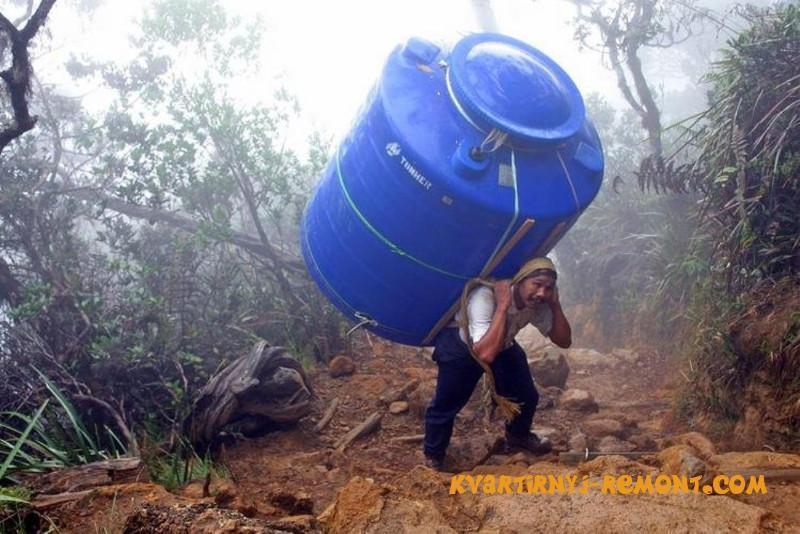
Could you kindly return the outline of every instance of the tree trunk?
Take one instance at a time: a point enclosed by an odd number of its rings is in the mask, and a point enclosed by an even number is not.
[[[313,390],[300,364],[282,347],[269,347],[266,341],[259,341],[249,353],[237,359],[210,379],[202,391],[190,415],[184,423],[190,440],[199,450],[209,446],[221,431],[232,424],[241,425],[251,431],[257,431],[276,423],[294,423],[310,413]]]

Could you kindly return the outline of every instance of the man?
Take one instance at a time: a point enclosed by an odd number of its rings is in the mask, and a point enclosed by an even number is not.
[[[496,281],[493,288],[482,286],[470,291],[467,302],[467,314],[469,321],[469,335],[458,327],[460,316],[437,336],[433,358],[439,368],[436,392],[426,412],[424,450],[427,466],[442,471],[445,452],[451,437],[455,417],[468,401],[484,370],[470,353],[467,343],[471,337],[475,356],[490,367],[495,377],[497,393],[520,404],[520,412],[506,424],[506,442],[510,448],[527,450],[536,454],[547,454],[552,448],[551,444],[530,431],[539,396],[530,373],[525,352],[513,338],[529,322],[561,348],[568,348],[571,344],[571,328],[561,308],[556,285],[557,275],[555,267],[548,258],[536,258],[526,263],[512,280]]]

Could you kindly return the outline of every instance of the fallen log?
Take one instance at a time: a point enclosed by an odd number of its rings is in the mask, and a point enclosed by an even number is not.
[[[212,377],[202,391],[184,425],[190,440],[196,448],[201,449],[210,445],[218,434],[230,425],[236,425],[249,432],[258,432],[276,423],[294,423],[311,412],[313,393],[310,383],[299,362],[281,347],[270,347],[264,340],[257,342],[250,352],[234,361]]]
[[[81,466],[54,471],[31,479],[27,482],[37,494],[59,494],[76,492],[102,486],[135,482],[150,482],[146,467],[140,458],[134,457],[128,457],[95,462]]]
[[[33,509],[40,511],[61,504],[78,500],[90,494],[93,490],[82,490],[84,491],[70,492],[49,495],[40,495],[35,497],[30,504]]]
[[[343,436],[335,443],[334,447],[339,452],[343,452],[353,441],[369,434],[379,428],[382,417],[382,412],[373,412],[366,420]]]
[[[424,441],[424,434],[416,434],[414,435],[409,435],[401,436],[390,438],[389,442],[400,443],[418,443]]]

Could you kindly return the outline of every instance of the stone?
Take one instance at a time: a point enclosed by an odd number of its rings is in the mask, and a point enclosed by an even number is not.
[[[606,436],[615,436],[621,439],[625,438],[627,433],[625,428],[621,422],[613,419],[594,419],[582,422],[581,424],[581,428],[586,435],[592,438],[600,439]]]
[[[330,507],[318,518],[325,532],[368,532],[374,534],[405,532],[435,532],[440,533],[471,532],[582,532],[599,530],[614,532],[734,532],[751,533],[764,532],[769,513],[765,509],[725,497],[688,494],[672,494],[649,497],[638,494],[607,494],[594,490],[586,493],[542,495],[472,494],[466,481],[460,485],[450,476],[423,468],[414,468],[388,485],[370,483],[357,476],[341,487]],[[618,457],[610,456],[582,464],[581,469],[592,463],[592,472],[634,475],[638,472],[649,473],[653,468]],[[568,475],[571,470],[551,463],[537,463],[527,468],[530,474]],[[488,467],[494,475],[518,473],[516,465]],[[452,486],[462,489],[451,496],[448,490]]]
[[[606,436],[601,439],[596,448],[598,452],[608,453],[619,452],[633,452],[636,448],[636,446],[626,441],[620,439],[614,436]]]
[[[555,444],[563,439],[561,434],[556,428],[537,425],[533,425],[532,431],[541,438],[546,438]]]
[[[420,381],[417,377],[409,381],[399,388],[392,387],[382,393],[379,399],[379,404],[385,405],[389,405],[394,402],[407,400],[408,394],[419,386]]]
[[[597,412],[599,408],[591,393],[580,389],[568,389],[563,393],[559,399],[558,406],[562,409],[573,411],[578,411],[588,413]]]
[[[408,393],[407,400],[411,414],[421,419],[424,418],[425,412],[433,397],[436,386],[436,380],[427,380],[422,382],[414,389]]]
[[[657,444],[655,440],[650,436],[646,434],[635,434],[628,437],[626,440],[636,445],[637,449],[641,451],[653,451],[657,448]]]
[[[616,362],[616,358],[599,352],[593,349],[577,348],[567,350],[566,357],[570,366],[578,365],[583,366],[606,366],[611,365]]]
[[[698,432],[690,432],[666,438],[663,444],[665,448],[674,445],[685,445],[691,448],[697,457],[704,460],[708,460],[712,456],[718,453],[717,452],[712,442],[704,435]]]
[[[455,439],[453,441],[448,449],[448,454],[451,458],[453,467],[459,471],[465,471],[473,468],[486,462],[493,453],[499,452],[502,447],[503,439],[498,436],[486,434]]]
[[[332,377],[337,378],[352,375],[356,369],[355,365],[352,359],[344,355],[339,355],[330,360],[328,367],[329,373]]]
[[[570,437],[568,441],[568,446],[570,451],[585,451],[586,448],[588,448],[588,441],[586,435],[580,432],[577,432]]]
[[[620,361],[627,364],[635,364],[639,359],[639,355],[632,350],[628,349],[617,348],[612,350],[611,355],[618,359]]]
[[[399,414],[407,412],[409,410],[409,406],[408,402],[404,401],[395,401],[390,404],[389,409],[390,414]]]
[[[688,445],[674,445],[663,450],[656,456],[661,467],[661,472],[665,474],[674,475],[684,475],[688,477],[701,476],[705,473],[706,469],[705,463],[695,455],[693,450]]]
[[[543,357],[535,359],[529,362],[529,368],[534,379],[537,385],[548,387],[553,386],[564,389],[570,371],[569,366],[564,355],[560,353],[545,353]]]

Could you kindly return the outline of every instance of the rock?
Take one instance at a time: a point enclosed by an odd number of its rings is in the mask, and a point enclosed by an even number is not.
[[[335,378],[352,375],[356,369],[355,365],[352,359],[344,355],[339,355],[331,359],[328,365],[328,369],[331,376]]]
[[[176,534],[188,532],[202,534],[225,533],[272,533],[287,532],[273,526],[271,521],[249,518],[234,510],[220,509],[208,503],[186,505],[182,504],[169,506],[147,503],[127,517],[123,530],[124,534],[147,534],[155,532],[167,534]]]
[[[712,442],[705,436],[698,432],[690,432],[670,437],[665,439],[663,443],[664,448],[674,445],[685,445],[692,449],[697,457],[703,460],[707,460],[716,454],[716,450]]]
[[[622,362],[628,364],[635,364],[639,360],[639,356],[634,350],[617,348],[613,349],[611,355],[613,356]]]
[[[304,533],[319,532],[316,518],[313,515],[307,514],[302,515],[295,515],[283,517],[277,519],[269,520],[269,526],[279,530],[294,533],[300,532]]]
[[[570,437],[568,441],[568,446],[570,451],[585,451],[586,448],[588,448],[588,441],[586,435],[580,432],[577,432]]]
[[[409,406],[408,402],[402,401],[395,401],[390,404],[389,409],[390,414],[400,414],[409,411]]]
[[[606,494],[596,490],[584,493],[543,495],[471,493],[467,481],[459,486],[457,479],[423,468],[416,468],[387,485],[371,484],[356,476],[341,488],[332,504],[319,518],[325,532],[368,532],[374,534],[405,532],[453,533],[458,532],[577,532],[594,531],[601,525],[604,532],[762,532],[769,516],[767,510],[726,497],[685,494],[673,494],[650,497],[640,495]],[[581,465],[581,470],[591,463],[593,472],[635,475],[639,472],[651,472],[655,469],[620,457],[608,456]],[[571,471],[551,463],[537,463],[527,468],[530,474],[566,475]],[[480,471],[487,476],[492,473],[514,476],[518,473],[517,466],[488,466]],[[453,486],[455,495],[448,494]]]
[[[637,447],[631,443],[620,439],[614,436],[606,436],[601,439],[596,448],[598,452],[610,453],[617,452],[633,452]]]
[[[485,435],[472,436],[453,440],[448,450],[448,454],[452,460],[452,464],[457,471],[466,471],[484,463],[493,454],[500,451],[502,447],[503,439],[498,436],[485,434]]]
[[[704,462],[695,455],[693,450],[688,445],[675,445],[662,450],[657,456],[661,469],[662,473],[672,475],[685,475],[689,477],[700,476],[704,474],[706,470],[706,466]]]
[[[546,410],[554,408],[556,403],[554,398],[544,394],[540,393],[539,400],[537,406],[537,410]]]
[[[563,440],[563,436],[560,431],[555,428],[551,427],[544,426],[534,425],[532,431],[536,434],[541,438],[546,438],[551,441],[551,443],[555,444]]]
[[[379,399],[379,404],[388,405],[394,402],[407,400],[408,394],[419,386],[420,382],[419,378],[414,378],[399,388],[391,388],[382,394]]]
[[[529,364],[529,368],[536,383],[546,387],[553,386],[564,389],[569,373],[569,366],[564,355],[560,353],[545,353],[543,357],[532,360]]]
[[[558,406],[563,409],[573,411],[577,411],[589,413],[593,412],[597,412],[599,408],[591,393],[580,389],[568,389],[563,393],[559,399]]]
[[[644,434],[635,434],[628,437],[626,440],[636,445],[637,449],[641,451],[653,451],[657,448],[657,444],[653,438],[648,435]]]
[[[567,351],[566,356],[568,362],[571,367],[576,365],[581,366],[606,366],[611,365],[616,362],[616,358],[599,352],[593,349],[574,348]]]
[[[603,474],[620,475],[625,474],[634,476],[641,475],[652,475],[657,474],[657,469],[632,459],[617,455],[609,455],[598,457],[583,463],[578,466],[577,471],[579,475],[596,474]]]
[[[422,382],[413,390],[408,395],[408,400],[410,411],[413,415],[421,419],[424,418],[425,412],[433,397],[436,386],[436,380],[428,380]]]
[[[627,433],[625,428],[621,422],[613,419],[594,419],[582,422],[581,424],[581,428],[586,435],[592,438],[599,439],[608,436],[615,436],[621,439],[625,438]]]

